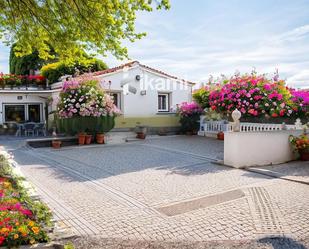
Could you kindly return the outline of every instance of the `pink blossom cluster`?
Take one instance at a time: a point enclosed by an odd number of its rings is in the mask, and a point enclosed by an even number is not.
[[[305,91],[301,92],[287,88],[284,81],[275,81],[267,79],[265,76],[258,76],[246,75],[244,76],[231,78],[227,83],[209,93],[209,104],[212,110],[229,114],[230,113],[237,108],[245,116],[256,116],[289,117],[295,114],[307,111],[309,93]]]
[[[113,98],[108,94],[103,91],[98,85],[95,85],[96,79],[88,79],[85,81],[81,80],[77,81],[66,81],[60,94],[60,100],[58,104],[58,113],[61,118],[70,118],[76,116],[88,116],[95,117],[108,116],[106,115],[112,116],[120,113],[120,111],[114,104]]]
[[[197,114],[197,115],[201,115],[203,113],[203,109],[195,102],[192,102],[190,103],[185,102],[181,104],[178,110],[178,113],[182,116],[191,116]]]

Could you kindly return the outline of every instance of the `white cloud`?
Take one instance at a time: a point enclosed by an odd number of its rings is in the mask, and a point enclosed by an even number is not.
[[[309,70],[307,69],[305,69],[288,78],[287,83],[292,86],[299,88],[305,88],[309,89]]]

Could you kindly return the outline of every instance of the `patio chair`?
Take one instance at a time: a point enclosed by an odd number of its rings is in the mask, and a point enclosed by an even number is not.
[[[46,127],[44,123],[38,123],[37,125],[36,123],[35,129],[34,127],[36,136],[39,136],[41,134],[44,136],[46,136]]]
[[[22,136],[22,132],[24,131],[24,124],[17,124],[17,130],[15,134],[15,136]]]
[[[36,123],[30,122],[29,123],[25,123],[24,126],[24,131],[26,136],[29,136],[31,133],[33,137],[35,133],[35,129]]]

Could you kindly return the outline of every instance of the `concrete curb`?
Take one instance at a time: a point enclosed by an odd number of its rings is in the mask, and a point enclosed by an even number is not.
[[[309,185],[309,180],[307,181],[302,180],[294,178],[293,176],[287,176],[283,174],[273,171],[264,169],[254,168],[243,168],[244,170],[260,174],[268,176],[275,178],[281,179],[285,180],[299,183],[307,185]]]
[[[226,167],[242,170],[256,173],[267,176],[279,179],[290,181],[302,184],[309,185],[309,180],[307,181],[296,179],[295,177],[291,176],[287,176],[283,174],[273,171],[259,168],[253,167],[252,168],[248,167],[239,168],[235,168],[231,166],[224,164],[224,161],[220,160],[216,161],[213,161],[214,164]]]

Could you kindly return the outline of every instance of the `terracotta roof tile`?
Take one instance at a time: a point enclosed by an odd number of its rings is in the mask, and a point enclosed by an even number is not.
[[[137,64],[142,67],[146,69],[170,78],[181,81],[184,83],[193,84],[193,85],[196,83],[188,81],[166,73],[162,71],[158,70],[148,66],[141,64],[137,61],[132,61],[113,68],[108,69],[101,71],[94,72],[93,75],[97,76],[112,73],[118,71],[126,67],[131,67]]]

